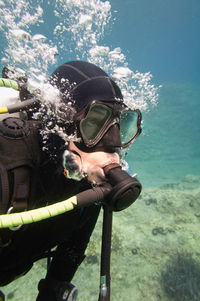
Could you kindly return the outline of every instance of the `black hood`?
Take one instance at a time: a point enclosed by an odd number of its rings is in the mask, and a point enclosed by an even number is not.
[[[100,68],[93,64],[87,62],[79,61],[73,61],[64,64],[56,69],[53,73],[50,78],[50,83],[55,86],[61,91],[64,101],[67,102],[72,99],[74,102],[75,109],[79,111],[87,104],[94,100],[109,101],[116,101],[116,99],[123,99],[121,92],[119,88],[115,82],[109,77],[107,73]]]
[[[119,101],[123,102],[123,97],[121,93],[120,89],[114,81],[102,69],[91,63],[80,61],[71,61],[73,62],[68,62],[57,68],[52,74],[49,81],[52,85],[57,87],[61,93],[63,102],[67,104],[70,102],[77,112],[77,113],[83,110],[87,105],[93,101],[109,102],[111,106],[113,102]],[[113,125],[108,131],[98,144],[91,148],[85,146],[84,142],[76,143],[77,147],[86,152],[103,151],[107,151],[111,152],[120,147],[121,143],[119,128],[117,125]],[[75,130],[74,129],[73,125],[68,131],[70,134],[70,130]]]

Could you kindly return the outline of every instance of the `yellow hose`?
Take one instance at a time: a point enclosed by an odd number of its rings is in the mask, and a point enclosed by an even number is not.
[[[8,108],[6,107],[1,107],[0,110],[0,114],[7,113],[8,113]]]
[[[0,78],[0,87],[5,87],[12,88],[16,90],[19,90],[19,87],[17,81],[3,78]]]
[[[74,208],[77,204],[77,198],[78,197],[74,196],[73,197],[58,203],[44,207],[24,212],[8,214],[4,215],[0,215],[0,228],[7,228],[14,227],[26,224],[28,224],[50,218],[69,211],[73,210]]]

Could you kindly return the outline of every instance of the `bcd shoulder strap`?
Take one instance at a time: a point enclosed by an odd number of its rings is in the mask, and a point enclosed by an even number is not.
[[[15,117],[9,117],[0,122],[0,171],[1,175],[0,178],[1,182],[0,184],[1,188],[0,203],[0,214],[7,212],[8,208],[12,208],[12,212],[21,211],[27,209],[30,191],[31,171],[38,166],[40,159],[40,151],[38,133],[39,122],[33,121],[25,121]]]
[[[14,181],[13,194],[11,200],[11,206],[13,207],[12,211],[17,212],[26,210],[28,206],[28,202],[30,191],[30,170],[28,167],[24,166],[16,168],[13,170],[14,174]]]
[[[8,205],[9,199],[9,185],[8,174],[6,169],[0,161],[0,214],[5,213],[6,209]]]

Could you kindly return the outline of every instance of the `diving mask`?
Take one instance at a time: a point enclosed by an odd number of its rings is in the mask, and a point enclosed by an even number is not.
[[[90,104],[87,114],[84,118],[80,118],[83,116],[79,116],[80,121],[80,132],[83,140],[86,146],[90,148],[95,146],[103,137],[113,125],[117,124],[119,125],[121,141],[121,147],[125,148],[131,145],[136,139],[140,134],[142,130],[141,125],[142,116],[140,110],[131,110],[127,108],[124,104],[119,103],[115,103],[111,105],[106,103],[96,102],[95,101]]]

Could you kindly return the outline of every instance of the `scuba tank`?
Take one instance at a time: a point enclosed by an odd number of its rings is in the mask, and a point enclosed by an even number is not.
[[[12,80],[5,78],[0,78],[0,88],[6,88],[7,90],[6,95],[2,93],[2,98],[4,96],[4,98],[5,102],[7,103],[3,107],[1,102],[0,113],[1,114],[9,113],[10,114],[15,113],[19,113],[23,110],[27,110],[29,107],[34,105],[38,101],[34,95],[30,93],[27,89],[27,78],[23,77],[25,78],[20,78],[19,81]],[[15,91],[12,92],[12,90],[13,88]],[[11,87],[12,89],[7,89]]]
[[[19,93],[20,92],[11,88],[3,87],[1,87],[0,90],[0,99],[1,107],[6,107],[11,105],[15,105],[20,102]],[[12,116],[8,113],[4,113],[6,114],[0,114],[0,120],[4,119]],[[20,119],[20,113],[18,112],[12,114],[13,117],[19,117]]]

